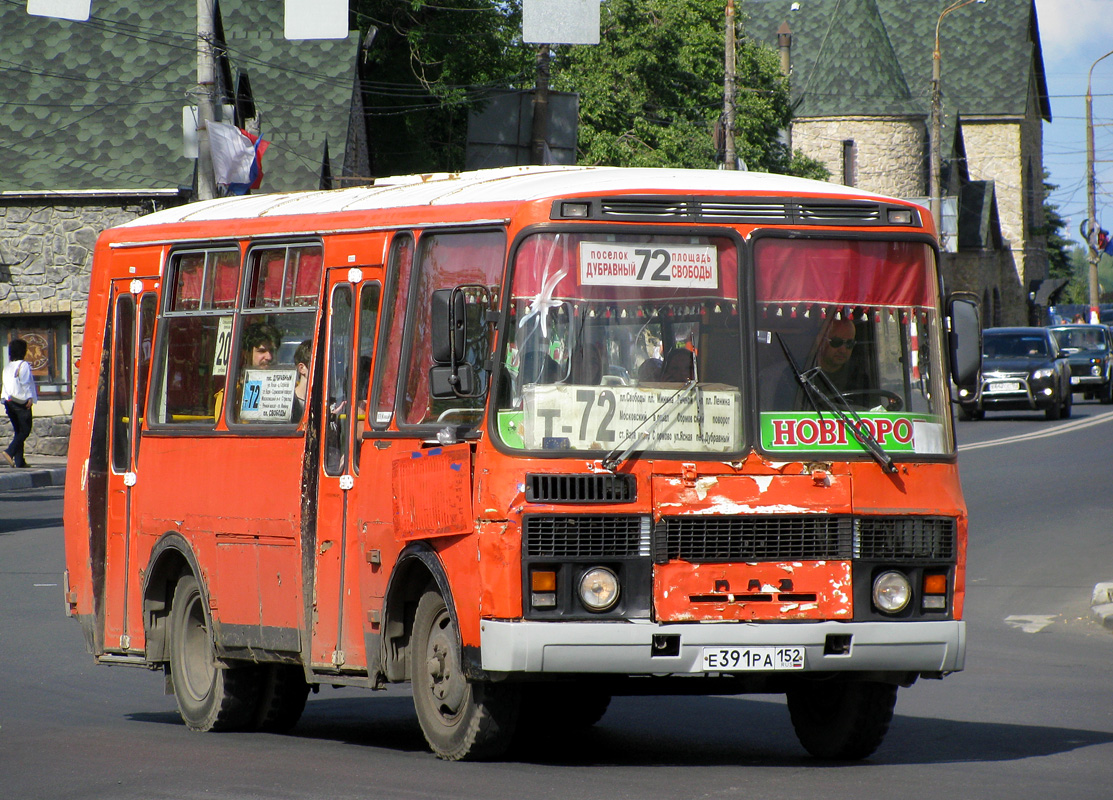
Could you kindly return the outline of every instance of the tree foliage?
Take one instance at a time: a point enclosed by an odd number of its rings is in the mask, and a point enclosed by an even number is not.
[[[579,163],[633,166],[713,167],[717,160],[714,134],[722,116],[724,74],[724,6],[699,0],[604,0],[601,6],[600,43],[596,46],[560,47],[554,70],[554,87],[580,93]],[[827,171],[818,162],[790,152],[778,137],[790,120],[788,82],[781,76],[776,52],[738,36],[736,50],[736,101],[735,144],[739,156],[750,169],[827,177]]]
[[[724,18],[722,5],[698,0],[602,0],[600,42],[597,46],[555,46],[551,85],[553,90],[576,92],[580,98],[578,163],[628,166],[715,167],[714,133],[722,115],[724,70]],[[521,42],[521,0],[356,0],[352,7],[361,31],[377,30],[363,61],[362,74],[373,174],[463,169],[469,109],[480,108],[490,88],[531,89],[535,80],[535,46]],[[828,172],[819,162],[788,150],[778,137],[790,119],[788,88],[775,51],[737,36],[736,150],[749,168],[826,179]]]
[[[468,110],[480,106],[489,88],[520,88],[525,80],[532,85],[533,55],[521,42],[521,0],[436,0],[435,4],[417,0],[355,0],[352,5],[359,29],[365,34],[372,29],[376,32],[360,66],[373,174],[382,175],[461,170],[464,165]]]

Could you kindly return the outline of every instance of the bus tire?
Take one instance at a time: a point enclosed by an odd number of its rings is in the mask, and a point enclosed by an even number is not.
[[[295,726],[304,710],[310,687],[300,666],[288,664],[265,664],[260,667],[259,686],[260,693],[254,728],[258,730],[275,733],[286,733]]]
[[[462,669],[460,639],[455,622],[442,596],[434,589],[427,589],[418,603],[413,628],[412,687],[415,708],[419,723],[430,747],[438,757],[450,761],[495,758],[504,754],[511,744],[519,710],[518,686],[468,681]]]
[[[190,573],[180,579],[175,588],[171,611],[170,638],[170,669],[173,688],[180,715],[188,728],[195,731],[217,731],[240,730],[250,727],[258,705],[258,670],[255,665],[219,664],[216,658],[211,621],[197,579]]]
[[[890,725],[898,691],[898,685],[878,682],[833,680],[829,681],[802,681],[787,691],[787,702],[794,729],[801,744],[815,758],[836,760],[859,760],[868,757],[879,747]]]

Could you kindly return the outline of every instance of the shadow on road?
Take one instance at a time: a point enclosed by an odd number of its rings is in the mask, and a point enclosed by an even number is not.
[[[783,702],[716,697],[616,698],[600,724],[578,735],[556,739],[541,737],[518,743],[505,760],[556,766],[721,766],[841,768],[864,762],[828,762],[811,759],[797,742]],[[899,715],[899,708],[883,746],[863,765],[909,765],[1011,761],[1054,755],[1113,741],[1112,732],[990,722],[971,722]],[[427,751],[409,696],[353,696],[310,699],[304,715],[289,737],[328,741],[403,752]],[[128,719],[158,724],[183,725],[175,713],[133,714]]]

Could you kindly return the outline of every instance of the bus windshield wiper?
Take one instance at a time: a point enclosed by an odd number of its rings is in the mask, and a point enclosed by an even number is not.
[[[682,402],[691,398],[697,385],[697,379],[693,378],[669,397],[636,428],[628,433],[607,455],[601,462],[602,467],[613,473],[632,453],[645,447],[647,442],[666,420],[671,419],[673,410]],[[619,450],[629,439],[633,440],[626,449],[619,454]],[[649,427],[642,431],[641,429],[648,421]]]
[[[862,425],[862,420],[834,385],[827,374],[818,366],[805,371],[800,370],[782,337],[777,333],[777,339],[794,376],[804,392],[810,404],[821,419],[825,409],[840,419],[859,443],[887,473],[896,473],[897,469],[891,456],[887,453],[869,430]],[[837,398],[838,404],[832,399]]]

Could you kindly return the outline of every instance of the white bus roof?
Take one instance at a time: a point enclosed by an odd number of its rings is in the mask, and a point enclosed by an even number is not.
[[[553,166],[522,166],[456,173],[442,173],[379,178],[372,186],[323,191],[229,197],[187,204],[140,217],[119,227],[135,227],[191,221],[210,221],[409,207],[496,202],[521,202],[599,192],[657,194],[695,194],[744,193],[760,195],[793,194],[885,199],[881,196],[825,182],[763,173],[718,170]]]

